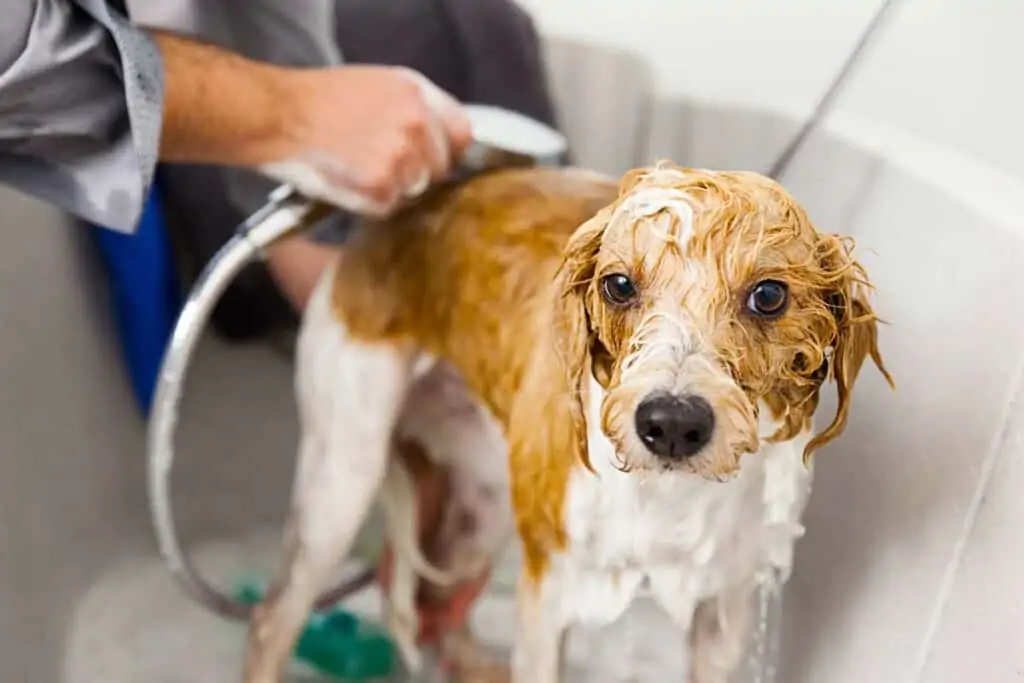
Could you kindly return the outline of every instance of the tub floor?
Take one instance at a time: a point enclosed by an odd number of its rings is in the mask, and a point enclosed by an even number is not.
[[[123,563],[100,578],[80,603],[70,623],[62,683],[229,683],[240,680],[245,631],[244,624],[222,620],[187,600],[157,558],[151,557]],[[569,682],[608,683],[618,681],[662,683],[666,680],[685,680],[683,638],[656,606],[639,601],[618,623],[598,633],[573,632],[568,641]],[[223,586],[231,586],[245,575],[264,574],[273,567],[278,548],[278,535],[269,532],[252,534],[249,538],[202,545],[193,554],[203,574]],[[482,600],[473,614],[475,633],[501,651],[508,652],[514,626],[514,602],[500,579],[496,590]],[[347,602],[346,607],[375,619],[380,612],[380,594],[369,588]],[[293,666],[288,683],[311,683],[329,680]]]

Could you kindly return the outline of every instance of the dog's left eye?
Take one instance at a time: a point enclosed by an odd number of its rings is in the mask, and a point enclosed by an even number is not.
[[[633,301],[637,295],[637,291],[633,282],[625,275],[616,273],[608,275],[602,278],[601,283],[601,293],[603,298],[609,303],[613,305],[620,306],[627,305]]]
[[[747,309],[752,313],[761,317],[772,318],[779,316],[785,311],[788,303],[788,288],[785,283],[773,280],[766,280],[756,284],[750,291],[746,303]]]

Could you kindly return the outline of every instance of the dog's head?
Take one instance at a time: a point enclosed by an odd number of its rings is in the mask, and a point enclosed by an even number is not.
[[[572,410],[579,445],[586,444],[586,397],[591,375],[603,389],[600,427],[616,448],[616,466],[624,470],[674,469],[722,480],[737,472],[742,454],[758,450],[762,441],[789,440],[809,427],[823,383],[832,378],[838,390],[838,409],[830,424],[808,441],[804,457],[840,434],[846,424],[854,382],[867,355],[888,378],[876,345],[876,319],[866,295],[871,286],[862,267],[851,257],[851,241],[818,232],[795,200],[777,183],[756,173],[688,170],[661,163],[653,169],[633,171],[622,179],[618,200],[580,227],[570,239],[555,283],[556,335],[574,404]],[[777,429],[759,436],[759,412],[767,409]],[[578,455],[591,467],[585,447]]]

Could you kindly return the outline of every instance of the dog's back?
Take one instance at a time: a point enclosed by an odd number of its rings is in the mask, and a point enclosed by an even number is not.
[[[579,226],[617,198],[617,182],[607,177],[580,169],[535,167],[495,171],[475,176],[462,183],[439,187],[391,219],[363,227],[353,238],[335,275],[334,308],[351,333],[369,340],[410,340],[416,347],[461,365],[471,362],[475,369],[466,380],[502,422],[507,412],[507,398],[514,393],[520,356],[531,346],[522,339],[532,331],[524,326],[540,293],[550,284],[568,238]]]

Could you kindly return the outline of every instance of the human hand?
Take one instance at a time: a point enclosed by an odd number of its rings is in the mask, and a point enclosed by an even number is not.
[[[303,193],[359,214],[379,216],[391,212],[401,201],[421,194],[432,181],[442,179],[450,172],[471,140],[470,122],[457,101],[417,72],[398,67],[352,65],[328,69],[287,70],[281,78],[280,122],[286,143],[277,152],[275,160],[259,165],[260,170],[279,181],[289,183]]]

